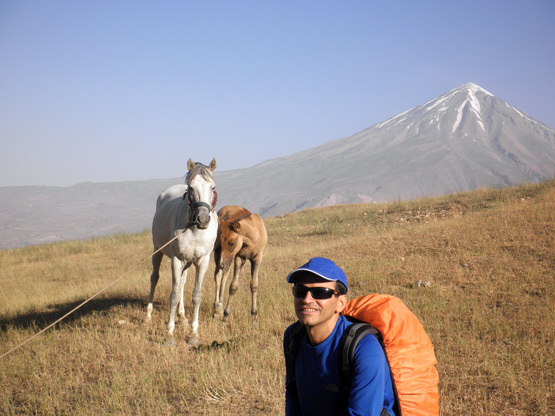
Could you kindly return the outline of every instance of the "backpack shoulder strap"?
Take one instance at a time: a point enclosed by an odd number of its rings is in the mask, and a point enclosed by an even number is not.
[[[348,389],[350,389],[352,378],[353,377],[352,372],[353,371],[352,364],[356,348],[361,339],[368,334],[374,335],[382,345],[381,335],[378,330],[368,323],[357,320],[351,317],[346,317],[349,321],[354,322],[343,333],[338,347],[339,351],[338,363],[339,367],[339,375],[344,385]]]
[[[286,359],[293,361],[299,351],[301,339],[306,334],[306,328],[298,321],[294,323],[289,331],[287,331],[284,341],[284,347]]]
[[[306,328],[298,321],[293,324],[290,330],[286,332],[284,340],[284,352],[287,370],[291,376],[291,382],[289,386],[286,387],[289,389],[296,389],[295,365],[296,357],[299,351],[302,338],[303,338],[306,333]]]

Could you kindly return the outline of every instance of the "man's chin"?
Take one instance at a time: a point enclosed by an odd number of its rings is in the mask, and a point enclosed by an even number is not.
[[[297,319],[298,317],[300,323],[306,326],[310,326],[315,323],[316,317],[314,313],[308,314],[303,313],[299,313],[298,315],[297,313]]]

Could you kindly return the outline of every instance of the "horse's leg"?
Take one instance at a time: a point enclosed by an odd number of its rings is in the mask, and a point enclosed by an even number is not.
[[[202,283],[210,261],[210,255],[206,255],[197,263],[195,268],[196,272],[195,285],[192,296],[193,310],[193,315],[191,325],[191,331],[187,340],[188,345],[196,345],[200,342],[200,338],[198,334],[199,318],[199,311],[202,298]]]
[[[251,316],[256,317],[258,312],[257,307],[258,278],[259,270],[262,260],[262,256],[261,254],[251,260],[251,281],[250,286],[252,298]]]
[[[180,298],[178,308],[178,316],[179,314],[178,323],[184,325],[185,325],[189,322],[188,321],[185,315],[184,296],[184,288],[186,280],[187,269],[185,269],[183,273],[185,273],[185,276],[181,279],[180,290]]]
[[[179,292],[180,294],[180,298],[178,307],[178,311],[179,319],[178,323],[184,326],[188,325],[188,320],[185,315],[184,298],[184,288],[186,283],[187,277],[188,268],[192,265],[190,263],[185,265],[182,274],[180,282]]]
[[[244,262],[243,259],[236,255],[234,262],[234,274],[233,279],[230,285],[228,299],[226,307],[224,313],[224,319],[225,321],[230,314],[231,305],[231,301],[233,296],[237,292],[239,283],[239,278],[242,268]]]
[[[174,256],[171,263],[172,275],[172,288],[170,296],[170,312],[167,327],[168,330],[167,335],[167,345],[173,346],[175,343],[173,333],[175,326],[175,316],[179,301],[186,279],[187,269],[181,260]]]
[[[151,322],[151,315],[153,311],[153,299],[155,291],[159,278],[159,271],[162,260],[164,256],[162,252],[158,251],[153,254],[151,259],[152,263],[152,271],[150,279],[151,285],[148,303],[145,317],[143,323],[147,324]]]

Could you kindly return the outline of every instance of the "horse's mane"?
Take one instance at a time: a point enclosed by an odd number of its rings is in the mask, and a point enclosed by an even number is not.
[[[201,163],[197,162],[192,170],[188,172],[185,178],[185,183],[187,184],[192,180],[198,175],[201,175],[204,179],[209,180],[214,180],[214,177],[212,171],[206,166]]]

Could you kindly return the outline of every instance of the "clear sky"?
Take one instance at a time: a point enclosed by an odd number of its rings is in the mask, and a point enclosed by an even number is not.
[[[206,164],[216,156],[219,170],[247,168],[266,160],[281,157],[353,134],[436,97],[466,82],[473,82],[540,122],[555,128],[555,2],[548,0],[387,1],[383,0],[339,0],[111,1],[20,1],[0,0],[0,186],[25,185],[69,186],[81,182],[103,182],[183,177],[188,157]]]

